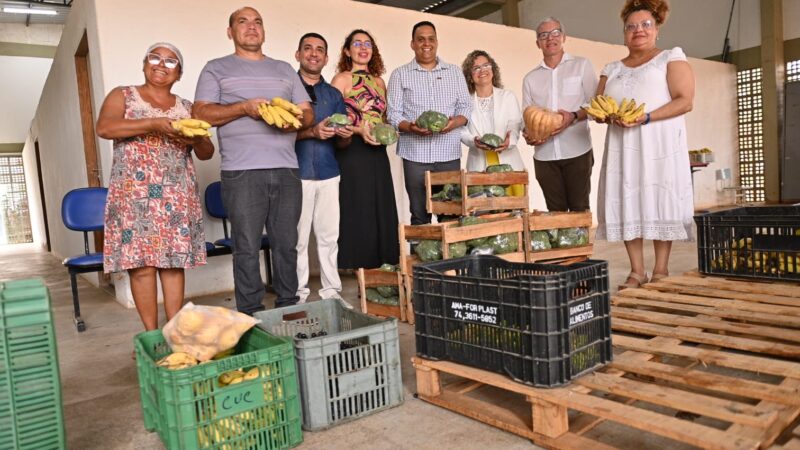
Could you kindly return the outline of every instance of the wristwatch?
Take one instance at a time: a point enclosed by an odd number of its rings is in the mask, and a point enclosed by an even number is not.
[[[578,120],[579,116],[577,112],[574,111],[570,113],[573,115],[573,122]]]

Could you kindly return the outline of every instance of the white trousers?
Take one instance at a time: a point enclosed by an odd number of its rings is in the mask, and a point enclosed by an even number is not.
[[[340,214],[339,203],[339,176],[324,180],[302,180],[303,199],[301,216],[298,223],[297,264],[298,288],[297,294],[304,303],[311,293],[308,286],[309,276],[308,245],[312,226],[316,238],[320,267],[321,287],[319,294],[321,298],[339,297],[342,287],[337,264]]]

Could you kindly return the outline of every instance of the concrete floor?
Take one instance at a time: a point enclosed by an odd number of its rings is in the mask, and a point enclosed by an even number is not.
[[[113,298],[113,292],[94,287],[81,278],[80,293],[83,317],[88,329],[79,335],[72,322],[72,310],[69,277],[55,256],[26,245],[0,247],[0,281],[37,277],[43,278],[50,291],[55,319],[68,447],[72,449],[152,449],[163,448],[157,434],[147,432],[143,426],[135,362],[131,359],[132,337],[143,329],[136,311],[123,309]],[[401,322],[399,326],[405,403],[401,406],[320,432],[304,432],[303,449],[346,448],[350,450],[382,448],[403,449],[457,448],[462,449],[533,449],[530,441],[413,398],[416,378],[409,360],[415,353],[413,327]],[[629,269],[623,244],[597,242],[594,258],[610,261],[612,288],[624,281]],[[695,243],[675,243],[670,266],[673,274],[697,268]],[[641,432],[618,427],[598,431],[607,440],[628,448],[642,448],[643,443],[636,438]],[[197,303],[233,307],[232,292],[191,300]],[[353,304],[357,303],[357,284],[353,275],[345,275],[343,297]],[[647,267],[652,268],[652,246],[646,248]],[[270,307],[274,296],[267,299]]]

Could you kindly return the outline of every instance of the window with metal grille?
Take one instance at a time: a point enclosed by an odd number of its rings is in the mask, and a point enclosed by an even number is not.
[[[786,68],[786,83],[793,82],[800,82],[800,60],[796,60],[787,63]]]
[[[0,244],[11,244],[32,242],[32,234],[29,213],[28,199],[21,155],[0,155]]]
[[[745,201],[752,202],[761,202],[765,201],[764,178],[763,118],[762,91],[762,68],[755,68],[739,71],[737,75],[737,83],[739,142],[739,161],[740,181],[743,191]]]

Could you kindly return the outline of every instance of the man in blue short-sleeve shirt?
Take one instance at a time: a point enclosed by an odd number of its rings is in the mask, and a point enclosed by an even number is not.
[[[261,119],[258,109],[259,103],[268,103],[273,97],[280,97],[298,105],[303,112],[301,130],[309,127],[313,119],[309,96],[292,67],[288,63],[273,59],[263,54],[262,47],[265,38],[262,18],[256,9],[246,7],[235,11],[230,15],[227,35],[234,42],[235,53],[208,62],[200,74],[195,94],[194,115],[216,126],[222,162],[221,175],[223,202],[230,220],[233,242],[233,260],[236,304],[239,311],[248,314],[263,310],[264,284],[260,273],[259,254],[264,226],[269,236],[273,262],[273,282],[277,294],[276,307],[291,305],[298,301],[296,267],[297,226],[301,210],[302,192],[297,159],[294,147],[298,129],[283,129],[269,125]]]

